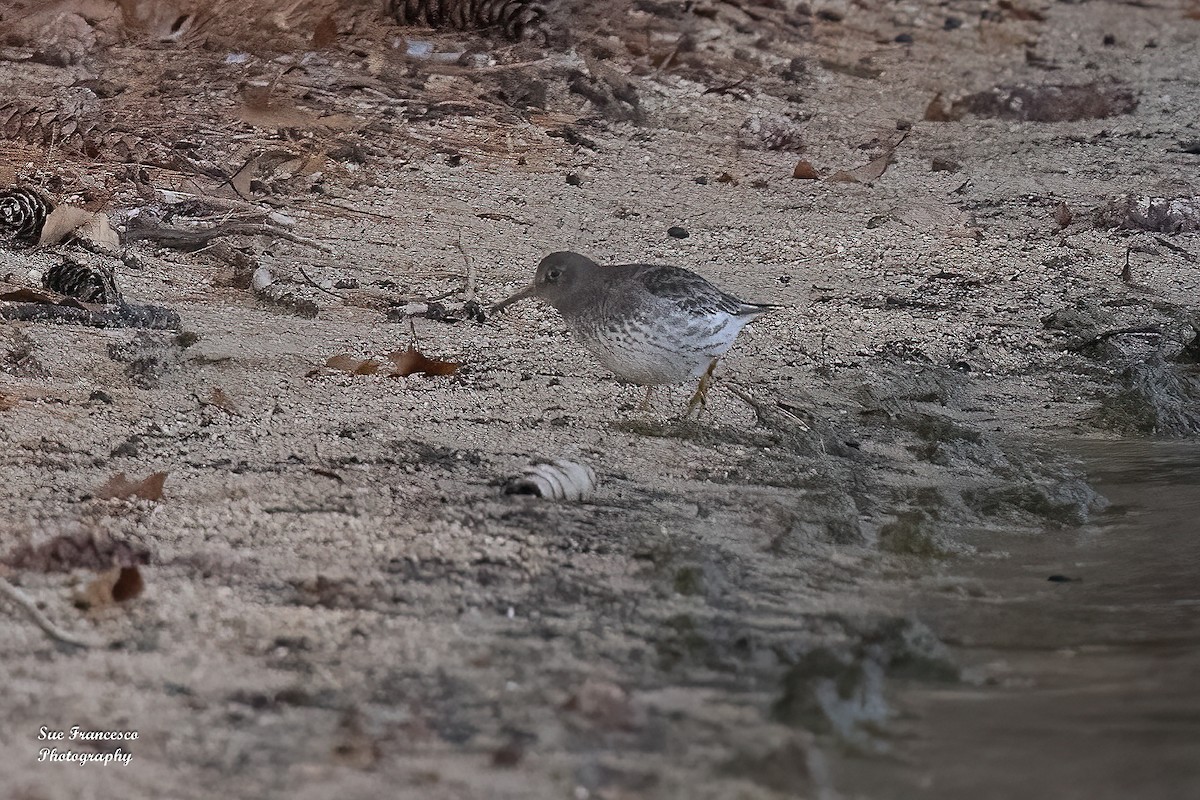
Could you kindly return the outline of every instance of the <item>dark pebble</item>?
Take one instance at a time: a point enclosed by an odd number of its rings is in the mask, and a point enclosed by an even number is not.
[[[963,23],[961,19],[954,17],[947,17],[944,22],[944,29],[948,31],[957,29],[961,27]]]
[[[89,397],[89,401],[96,402],[101,402],[107,404],[112,404],[114,399],[106,392],[102,390],[94,390]]]
[[[792,276],[788,275],[783,275],[779,277],[779,282],[783,285],[789,285],[792,280]]]
[[[1116,43],[1116,39],[1114,35],[1110,34],[1106,34],[1103,38],[1102,42],[1104,46],[1114,46]]]
[[[708,178],[705,176],[702,176],[695,178],[695,183],[702,185],[708,185]]]
[[[461,154],[454,153],[448,156],[446,160],[446,164],[451,167],[456,167],[461,165],[463,158]]]
[[[674,238],[681,239],[689,238],[690,234],[686,229],[678,226],[672,226],[667,231],[668,235]]]
[[[1060,583],[1073,582],[1079,580],[1078,579],[1059,574],[1053,574],[1046,579],[1050,582]]]
[[[896,43],[909,44],[913,43],[914,40],[912,35],[907,33],[903,33],[896,36],[894,40]]]
[[[840,12],[830,9],[822,9],[817,11],[816,15],[818,19],[830,22],[841,22],[844,17]]]
[[[1181,141],[1179,145],[1182,151],[1189,154],[1195,154],[1200,155],[1200,139],[1195,140]]]
[[[582,183],[582,179],[578,174],[574,173],[567,174],[565,179],[567,184],[574,186],[580,186]]]

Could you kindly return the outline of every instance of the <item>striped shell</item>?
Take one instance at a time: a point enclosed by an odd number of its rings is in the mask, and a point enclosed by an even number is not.
[[[536,0],[387,0],[387,11],[402,24],[453,28],[464,30],[498,28],[511,39],[534,38],[545,35],[546,10],[544,5]]]
[[[0,235],[20,242],[33,244],[39,240],[45,221],[54,208],[53,203],[37,191],[22,187],[0,191]]]
[[[548,499],[572,501],[584,501],[593,494],[596,488],[597,480],[594,470],[588,465],[566,460],[561,459],[551,462],[541,462],[532,464],[523,471],[522,475],[509,480],[505,488],[507,494],[528,494]]]

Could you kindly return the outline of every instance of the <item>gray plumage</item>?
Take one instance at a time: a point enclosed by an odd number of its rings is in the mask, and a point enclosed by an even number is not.
[[[511,39],[536,38],[545,34],[546,11],[545,6],[536,0],[387,0],[387,10],[402,24],[454,28],[464,30],[498,28]]]
[[[575,338],[621,380],[647,386],[684,382],[706,376],[715,364],[732,346],[741,328],[774,306],[745,302],[719,289],[703,277],[682,268],[663,265],[631,264],[604,267],[577,253],[560,252],[546,257],[539,265],[533,283],[494,307],[495,312],[529,296],[542,299],[560,312]]]

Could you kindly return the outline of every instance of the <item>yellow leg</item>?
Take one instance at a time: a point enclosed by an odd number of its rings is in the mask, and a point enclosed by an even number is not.
[[[707,401],[707,395],[718,360],[714,359],[704,374],[701,378],[696,391],[690,399],[685,413],[684,418],[689,418],[694,410],[699,407],[702,413]],[[698,419],[701,412],[697,412]]]

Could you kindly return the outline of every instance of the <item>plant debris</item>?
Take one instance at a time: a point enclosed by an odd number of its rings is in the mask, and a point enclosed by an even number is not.
[[[1200,196],[1153,197],[1144,195],[1123,194],[1112,198],[1096,212],[1096,224],[1100,227],[1152,231],[1171,234],[1185,232],[1200,231]]]
[[[164,483],[169,473],[165,472],[156,472],[138,481],[130,480],[124,473],[120,472],[112,476],[100,487],[96,491],[95,496],[101,500],[137,498],[152,501],[162,500]]]
[[[972,94],[954,102],[948,112],[941,108],[939,97],[926,109],[925,120],[957,120],[969,115],[984,118],[1037,122],[1057,122],[1104,118],[1132,113],[1138,106],[1137,96],[1128,86],[1116,83],[1091,83],[1080,85],[1045,85],[1031,86],[1001,85],[985,91]]]
[[[145,586],[144,581],[138,566],[124,566],[113,568],[102,573],[89,583],[76,595],[75,604],[78,608],[89,609],[103,607],[133,599],[142,595]]]
[[[415,374],[422,374],[432,376],[443,376],[453,374],[460,368],[461,364],[456,362],[449,362],[428,358],[414,347],[410,346],[403,351],[398,351],[387,354],[387,358],[393,365],[392,376],[406,377]]]
[[[381,374],[385,377],[405,377],[416,374],[422,374],[430,376],[443,376],[453,374],[461,367],[460,363],[443,361],[426,357],[414,347],[410,346],[406,350],[389,353],[381,360],[373,358],[360,359],[348,354],[335,355],[326,360],[324,367],[354,375],[372,375]]]

